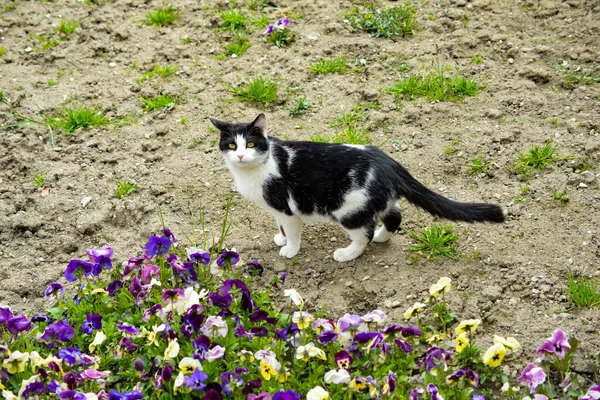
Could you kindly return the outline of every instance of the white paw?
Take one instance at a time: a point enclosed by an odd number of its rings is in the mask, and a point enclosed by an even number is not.
[[[276,245],[282,247],[280,246],[285,246],[287,242],[287,238],[281,233],[279,233],[273,236],[275,237],[273,238]]]
[[[333,259],[339,262],[346,262],[355,259],[361,255],[363,251],[358,251],[354,249],[346,248],[342,248],[335,250],[333,254]]]
[[[280,256],[284,257],[291,258],[297,255],[299,251],[299,246],[295,246],[285,245],[280,250]]]
[[[379,243],[385,242],[389,240],[393,234],[392,232],[387,231],[387,229],[383,226],[379,228],[378,228],[375,233],[372,240],[374,242],[381,242]]]

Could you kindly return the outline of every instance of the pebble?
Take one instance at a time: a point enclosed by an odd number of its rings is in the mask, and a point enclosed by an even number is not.
[[[509,58],[508,61],[509,64],[513,64],[514,63],[514,59],[513,58]]]
[[[117,63],[115,62],[110,62],[109,65],[109,67],[113,68],[117,66]]]
[[[91,201],[92,199],[92,197],[84,197],[81,201],[81,203],[84,209]]]
[[[351,287],[353,286],[353,282],[351,281],[346,281],[345,284],[346,287]]]
[[[396,300],[392,302],[391,305],[392,308],[397,308],[401,306],[401,302],[397,300]]]
[[[363,276],[362,281],[366,281],[366,280],[370,279],[370,275],[369,277],[368,275],[364,277]]]
[[[337,238],[335,237],[331,237],[330,240],[332,242],[336,242],[337,240]]]
[[[580,182],[578,186],[578,188],[588,188],[588,185],[582,182]]]

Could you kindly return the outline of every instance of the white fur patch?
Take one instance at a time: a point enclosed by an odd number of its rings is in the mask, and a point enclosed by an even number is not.
[[[343,144],[344,146],[348,146],[356,149],[365,150],[366,148],[367,147],[363,145],[351,144]]]

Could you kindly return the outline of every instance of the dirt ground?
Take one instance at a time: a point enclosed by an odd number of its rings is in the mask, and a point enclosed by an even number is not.
[[[76,0],[3,2],[0,11],[0,45],[7,51],[0,59],[0,87],[19,112],[28,116],[53,115],[65,107],[95,106],[128,123],[74,132],[71,136],[57,135],[54,149],[44,127],[33,125],[0,131],[0,302],[19,310],[44,308],[43,291],[49,281],[60,280],[69,259],[85,257],[85,247],[112,244],[120,260],[138,253],[148,236],[160,228],[159,206],[167,225],[181,236],[191,233],[191,214],[204,208],[208,228],[216,235],[228,196],[235,194],[232,179],[224,165],[206,116],[246,122],[265,110],[273,136],[310,141],[311,136],[335,131],[329,125],[342,111],[372,101],[380,106],[367,112],[373,141],[431,188],[459,200],[497,202],[508,210],[508,221],[501,225],[456,223],[462,254],[478,252],[481,257],[411,261],[412,238],[400,231],[387,244],[372,244],[360,259],[343,264],[331,260],[332,251],[348,242],[342,230],[333,225],[305,225],[301,253],[293,260],[281,259],[272,238],[276,227],[271,217],[236,194],[233,201],[233,231],[226,241],[247,259],[259,258],[267,270],[265,282],[277,271],[288,272],[287,286],[298,289],[315,307],[323,306],[335,316],[381,308],[395,321],[442,275],[453,278],[449,309],[459,318],[482,318],[480,345],[487,346],[494,334],[515,336],[523,346],[516,356],[524,361],[534,358],[535,348],[559,326],[582,341],[574,369],[591,374],[600,349],[600,315],[597,309],[570,309],[563,288],[570,273],[599,280],[600,270],[600,135],[600,84],[567,86],[556,64],[600,72],[600,4],[594,0],[462,1],[418,2],[418,29],[413,37],[384,39],[352,31],[343,14],[352,8],[352,1],[277,0],[260,11],[250,11],[241,0],[238,5],[247,15],[291,16],[295,42],[281,49],[266,43],[261,29],[252,30],[249,51],[239,58],[219,57],[232,34],[220,29],[220,12],[235,6],[233,1],[172,1],[181,14],[174,26],[157,28],[140,24],[146,14],[163,1],[113,0],[89,6]],[[392,96],[380,90],[393,85],[407,65],[412,73],[431,72],[437,60],[485,85],[478,95],[457,103],[410,100],[397,107]],[[279,79],[279,101],[267,109],[235,100],[227,87],[258,75]],[[564,159],[524,181],[510,170],[519,153],[551,139]],[[353,67],[346,75],[313,75],[308,67],[317,59],[345,54]],[[40,33],[52,38],[62,17],[80,22],[78,29],[56,47],[38,52]],[[144,112],[140,97],[160,93],[178,94],[180,102],[168,111]],[[415,229],[438,222],[422,211],[404,203],[403,227]],[[135,82],[155,64],[179,66],[172,78]],[[289,117],[290,101],[300,93],[317,106],[299,118]],[[469,175],[467,165],[478,156],[494,162],[488,176]],[[129,197],[115,198],[116,179],[135,179],[139,189]],[[0,108],[0,125],[17,121],[4,107]],[[565,191],[568,202],[564,206],[552,196],[554,191]],[[41,189],[32,182],[40,172],[45,178]],[[398,4],[380,0],[381,8]]]

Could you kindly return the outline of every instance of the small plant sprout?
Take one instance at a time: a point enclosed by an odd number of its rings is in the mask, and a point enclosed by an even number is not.
[[[290,109],[290,116],[294,117],[298,117],[305,113],[307,111],[311,109],[311,108],[315,106],[307,100],[305,96],[299,96],[294,99],[294,103]]]
[[[554,199],[560,202],[561,206],[565,206],[569,200],[570,199],[566,196],[566,192],[563,190],[557,190],[553,191],[552,195]]]
[[[163,66],[159,64],[155,64],[151,70],[142,75],[142,77],[135,81],[138,83],[141,83],[154,77],[165,79],[169,77],[174,74],[178,70],[178,66],[172,65],[167,65]]]
[[[55,125],[63,130],[67,135],[79,129],[86,129],[92,127],[98,127],[110,124],[110,121],[106,116],[104,112],[94,108],[88,108],[82,105],[78,108],[65,108],[60,114],[60,115],[53,120]]]
[[[159,109],[169,109],[174,107],[177,102],[177,97],[167,94],[163,94],[153,97],[141,97],[141,100],[145,107],[145,111],[151,111]]]
[[[267,42],[275,44],[279,48],[289,45],[293,40],[293,35],[288,26],[291,21],[287,18],[283,19],[280,19],[273,24],[268,25],[267,30],[264,32],[267,36]]]
[[[458,146],[460,145],[460,141],[458,140],[452,140],[449,144],[445,146],[444,151],[445,154],[450,155],[456,153],[458,150]]]
[[[564,288],[568,297],[569,302],[575,307],[587,308],[600,307],[600,292],[595,281],[587,278],[583,278],[575,279],[574,275],[569,275],[567,286]]]
[[[333,74],[331,73],[345,74],[347,66],[347,58],[341,54],[339,57],[333,58],[322,59],[310,65],[311,72],[316,75],[325,74]]]
[[[568,65],[569,64],[564,62],[557,65],[557,69],[563,76],[563,84],[566,88],[571,89],[580,84],[583,85],[590,85],[596,83],[600,83],[600,73],[595,72],[592,68],[585,68],[581,66],[576,67],[572,67]]]
[[[34,182],[33,180],[34,185],[38,187],[39,188],[43,188],[44,184],[45,177],[43,173],[39,173],[34,176]]]
[[[75,29],[79,26],[79,22],[73,21],[66,19],[62,19],[59,24],[57,28],[57,31],[61,34],[65,36],[68,36],[75,31]]]
[[[277,100],[278,88],[278,81],[263,77],[257,76],[244,85],[236,86],[229,86],[235,96],[246,102],[253,103],[258,103],[267,106]]]
[[[356,6],[349,12],[345,13],[345,18],[350,21],[350,25],[355,29],[359,29],[371,34],[374,37],[380,37],[389,38],[393,36],[408,36],[413,34],[415,29],[417,11],[409,1],[401,5],[381,10],[377,9],[374,2],[370,2],[362,8]]]
[[[339,143],[363,145],[371,144],[371,139],[368,131],[369,127],[365,122],[366,117],[365,108],[361,106],[358,106],[349,111],[344,112],[332,122],[330,124],[331,127],[338,128],[338,132],[333,135],[313,135],[311,139],[314,142],[320,142]]]
[[[225,30],[229,29],[234,32],[246,29],[247,25],[247,17],[238,9],[231,10],[225,11],[221,13],[221,17],[223,20],[222,29]]]
[[[257,28],[267,28],[269,24],[269,18],[265,15],[264,14],[256,18],[251,19],[252,24]]]
[[[472,64],[477,65],[481,63],[484,60],[484,56],[482,55],[473,55],[471,61]]]
[[[151,26],[156,26],[161,27],[171,25],[176,21],[180,14],[180,12],[174,9],[172,5],[167,6],[162,8],[156,8],[153,12],[146,14],[146,19],[143,24]]]
[[[528,152],[520,153],[519,155],[519,159],[514,166],[514,173],[521,174],[527,177],[535,170],[544,168],[556,162],[558,158],[556,155],[556,147],[549,141],[542,146],[535,145],[530,148]]]
[[[226,46],[224,55],[228,56],[236,57],[240,57],[252,46],[249,42],[249,38],[248,36],[238,32],[236,32],[235,35],[236,39],[236,43],[230,44]]]
[[[472,163],[468,165],[468,169],[467,173],[470,174],[487,174],[489,171],[490,166],[491,168],[492,163],[488,161],[486,161],[481,157],[473,159]]]
[[[4,46],[0,46],[0,57],[4,56],[4,55],[6,52],[6,50]]]
[[[409,251],[416,253],[412,260],[416,261],[424,256],[433,259],[441,257],[446,257],[454,259],[459,255],[457,249],[458,235],[455,233],[452,225],[440,226],[442,225],[433,225],[421,229],[421,233],[417,233],[409,229],[405,229],[413,239],[417,241],[417,245],[409,248]]]
[[[115,190],[115,194],[118,199],[129,196],[130,195],[137,190],[137,183],[133,180],[117,180],[117,187]]]

